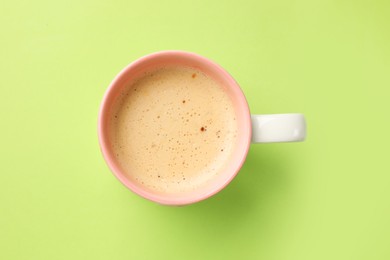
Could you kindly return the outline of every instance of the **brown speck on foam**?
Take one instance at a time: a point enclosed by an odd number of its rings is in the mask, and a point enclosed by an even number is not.
[[[185,101],[184,99],[182,102],[183,104],[187,102]]]
[[[199,129],[203,132],[207,130],[205,126],[204,128],[203,126]]]
[[[196,78],[197,74],[195,73],[193,73],[192,76],[192,78]]]

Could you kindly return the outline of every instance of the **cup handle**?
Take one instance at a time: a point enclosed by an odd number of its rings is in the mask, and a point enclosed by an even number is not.
[[[306,124],[304,116],[301,114],[272,114],[268,115],[251,115],[252,125],[252,136],[251,143],[262,143],[285,142],[293,142],[304,141],[306,136]]]

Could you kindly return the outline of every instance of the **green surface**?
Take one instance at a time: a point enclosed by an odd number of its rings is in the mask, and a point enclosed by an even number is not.
[[[73,1],[39,1],[2,1],[0,5],[0,159],[0,259],[204,259],[331,260],[390,259],[390,171],[389,160],[390,104],[390,1],[302,1]],[[192,206],[177,208],[160,206],[142,199],[130,192],[113,177],[100,154],[96,131],[98,106],[106,88],[114,76],[128,63],[145,54],[166,49],[179,49],[195,52],[215,60],[229,71],[240,83],[254,113],[304,112],[308,122],[308,140],[304,143],[253,145],[243,168],[232,184],[213,198]]]

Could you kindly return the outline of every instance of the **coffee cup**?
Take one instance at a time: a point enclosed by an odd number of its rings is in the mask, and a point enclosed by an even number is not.
[[[106,92],[101,103],[98,121],[98,135],[100,147],[104,158],[113,174],[129,189],[144,198],[163,205],[187,205],[201,201],[217,193],[229,184],[237,174],[245,161],[251,143],[293,142],[304,141],[306,134],[306,123],[303,115],[298,113],[261,115],[251,114],[246,99],[237,82],[219,65],[209,59],[193,53],[181,51],[161,51],[143,57],[133,62],[126,67],[113,79]]]

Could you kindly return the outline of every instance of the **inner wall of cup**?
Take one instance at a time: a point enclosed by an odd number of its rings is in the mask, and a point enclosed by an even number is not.
[[[246,101],[240,89],[236,83],[227,72],[217,65],[207,60],[194,55],[168,55],[162,55],[150,56],[136,62],[124,70],[113,82],[111,86],[111,90],[107,96],[105,112],[103,123],[105,144],[110,158],[105,158],[111,161],[110,167],[121,182],[137,193],[145,197],[158,201],[162,201],[162,197],[166,199],[167,203],[175,201],[177,202],[191,200],[209,195],[222,188],[233,178],[241,166],[242,161],[245,159],[249,145],[250,135],[250,115]],[[175,194],[160,193],[153,191],[147,189],[123,174],[115,158],[112,154],[110,141],[108,135],[108,121],[113,110],[115,101],[122,90],[145,72],[154,70],[165,66],[183,66],[196,68],[220,83],[232,99],[235,108],[237,121],[239,127],[235,152],[232,153],[231,158],[228,163],[218,176],[205,186],[198,189],[198,190],[185,193]]]

